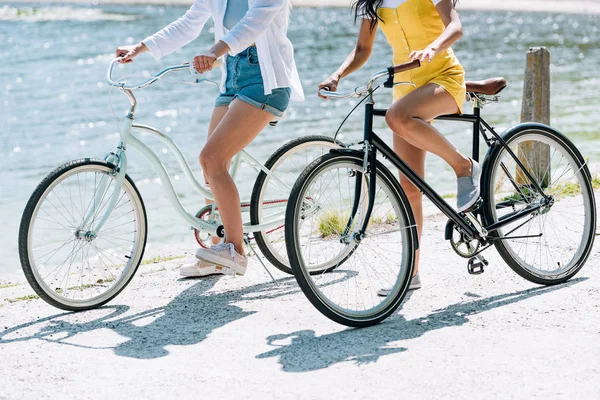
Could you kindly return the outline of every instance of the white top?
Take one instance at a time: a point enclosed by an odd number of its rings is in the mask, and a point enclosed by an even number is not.
[[[248,0],[228,0],[227,3],[226,11],[223,18],[223,24],[226,29],[232,29],[245,15],[248,10]]]
[[[209,17],[214,19],[215,42],[223,41],[231,48],[229,53],[234,56],[255,42],[264,86],[265,94],[271,94],[273,89],[283,87],[291,87],[291,100],[300,101],[305,99],[293,55],[293,47],[286,35],[289,23],[289,11],[288,0],[248,0],[249,8],[244,17],[229,31],[223,25],[223,19],[227,6],[227,0],[195,0],[190,9],[180,18],[158,32],[142,41],[148,48],[153,57],[158,59],[178,49],[197,38]],[[225,92],[226,68],[225,63],[221,68],[222,73],[221,92]]]
[[[390,8],[394,9],[398,7],[408,1],[409,0],[383,0],[382,4],[379,8]],[[443,0],[431,0],[435,7],[436,6]],[[363,18],[365,19],[369,19],[369,17],[363,11]]]

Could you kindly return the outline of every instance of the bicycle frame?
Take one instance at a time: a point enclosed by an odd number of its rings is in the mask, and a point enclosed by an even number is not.
[[[374,109],[373,91],[371,91],[365,105],[364,146],[364,166],[375,166],[378,151],[386,158],[420,190],[429,200],[464,232],[472,238],[485,240],[488,233],[499,229],[517,220],[534,213],[546,205],[551,199],[547,197],[527,169],[502,138],[480,115],[481,104],[478,98],[474,100],[474,113],[461,115],[446,115],[435,118],[439,120],[469,122],[473,124],[473,159],[479,161],[479,135],[481,134],[489,147],[496,146],[503,146],[514,159],[521,170],[529,180],[534,188],[544,197],[544,201],[508,216],[480,231],[470,222],[468,216],[457,212],[431,187],[400,158],[396,154],[388,145],[377,136],[373,130],[373,117],[378,116],[385,117],[387,109]],[[376,174],[375,167],[364,171],[370,177],[369,198],[373,198],[375,194]],[[365,233],[372,210],[373,202],[369,202],[361,233]],[[352,219],[358,207],[359,196],[355,196]],[[357,191],[360,187],[362,178],[357,177]],[[492,137],[486,136],[486,130],[491,133]],[[331,150],[337,152],[345,150]]]
[[[105,213],[92,230],[80,233],[94,238],[102,228],[117,203],[123,180],[127,171],[127,160],[126,151],[128,147],[136,149],[144,156],[163,184],[164,189],[170,202],[181,217],[193,227],[214,236],[223,237],[224,233],[222,225],[217,225],[201,220],[190,213],[184,208],[176,194],[173,184],[166,169],[158,155],[132,133],[136,131],[148,133],[162,141],[174,154],[189,183],[196,192],[209,199],[214,199],[211,191],[203,186],[194,176],[180,149],[172,139],[157,129],[150,126],[133,123],[137,103],[132,91],[150,85],[169,72],[189,69],[189,65],[182,65],[168,68],[162,71],[154,77],[141,84],[128,86],[123,83],[116,83],[110,78],[116,59],[109,68],[108,79],[109,84],[118,87],[126,95],[131,105],[121,132],[121,141],[114,152],[107,154],[103,160],[115,166],[113,174],[116,178],[111,197],[106,206],[102,206],[109,183],[109,178],[103,178],[89,211],[84,220],[83,227],[99,212]],[[264,172],[275,185],[291,191],[291,188],[246,151],[244,149],[234,157],[230,170],[231,177],[235,179],[242,160],[259,172]],[[284,215],[279,219],[272,219],[258,225],[244,224],[243,229],[244,233],[273,229],[284,224]],[[196,83],[206,82],[215,83],[210,81],[197,79]]]

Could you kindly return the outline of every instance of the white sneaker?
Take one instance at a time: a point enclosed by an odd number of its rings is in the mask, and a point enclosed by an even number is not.
[[[411,280],[408,290],[416,290],[421,288],[421,282],[420,277],[418,272]],[[392,289],[392,287],[386,287],[388,288],[383,288],[378,291],[376,295],[383,297],[387,297],[390,293]]]
[[[214,245],[209,249],[199,248],[196,253],[196,258],[203,261],[222,267],[225,274],[231,274],[244,275],[246,271],[248,262],[246,256],[236,252],[233,243],[224,243],[222,244]],[[229,271],[225,271],[225,269],[229,269]]]
[[[221,266],[201,260],[197,260],[197,261],[190,263],[181,266],[179,271],[181,276],[188,277],[203,277],[213,275],[226,275],[229,271],[232,276],[233,272],[228,268],[224,268]]]

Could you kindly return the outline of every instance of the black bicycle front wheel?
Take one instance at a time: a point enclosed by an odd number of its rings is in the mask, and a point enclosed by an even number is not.
[[[550,127],[538,124],[530,124],[514,129],[502,137],[529,174],[524,172],[506,147],[498,146],[490,153],[482,177],[484,202],[483,215],[486,227],[505,220],[520,212],[535,209],[533,213],[514,221],[491,233],[496,248],[504,260],[517,274],[534,283],[548,285],[563,283],[573,277],[584,265],[592,249],[595,235],[596,221],[595,201],[590,174],[583,158],[571,141]],[[542,189],[543,193],[538,191],[533,181]]]
[[[392,314],[400,304],[407,291],[415,260],[416,229],[410,206],[402,189],[389,171],[380,162],[376,166],[376,177],[374,197],[369,196],[370,176],[363,173],[363,157],[350,154],[333,154],[323,155],[303,171],[293,188],[287,208],[285,229],[287,250],[294,275],[306,297],[322,314],[339,323],[354,327],[363,327],[377,324]],[[362,231],[366,217],[368,221],[366,232]],[[371,214],[367,217],[369,208],[373,208]]]

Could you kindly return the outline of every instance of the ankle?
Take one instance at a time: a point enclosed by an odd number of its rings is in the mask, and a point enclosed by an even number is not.
[[[457,178],[465,177],[469,177],[472,173],[472,169],[473,165],[470,158],[464,157],[461,163],[454,170],[456,174]]]
[[[244,249],[243,245],[235,245],[234,243],[234,248],[237,254],[238,253],[240,255],[244,255]]]

